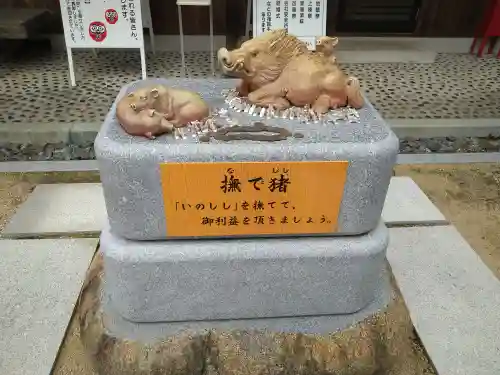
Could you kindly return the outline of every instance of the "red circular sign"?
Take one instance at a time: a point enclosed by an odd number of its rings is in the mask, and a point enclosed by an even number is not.
[[[107,36],[107,30],[105,24],[99,21],[95,21],[89,24],[89,34],[92,39],[97,42],[102,42]]]
[[[114,24],[117,22],[118,18],[118,12],[114,9],[107,9],[105,12],[105,18],[109,24]]]

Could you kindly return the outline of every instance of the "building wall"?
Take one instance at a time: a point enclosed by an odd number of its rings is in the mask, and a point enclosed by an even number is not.
[[[171,35],[175,35],[179,34],[176,0],[150,0],[150,4],[153,21],[153,27],[156,34]],[[183,9],[183,19],[184,33],[188,35],[209,35],[209,12],[207,7],[185,6]],[[54,28],[51,32],[62,33],[62,23],[60,20],[60,9],[59,0],[0,0],[0,7],[12,6],[21,8],[25,7],[46,8],[54,11],[59,22],[55,22]],[[214,9],[214,33],[217,35],[226,35],[226,1],[239,1],[237,0],[212,0]]]
[[[468,37],[473,36],[475,30],[479,23],[490,0],[422,0],[422,5],[418,17],[417,27],[413,35],[423,37]],[[246,0],[213,0],[214,12],[214,30],[216,35],[224,35],[235,37],[244,35],[246,4]],[[177,8],[175,0],[150,0],[154,26],[156,34],[171,35],[178,34]],[[209,20],[208,9],[204,7],[183,7],[184,30],[187,35],[205,35],[209,33]],[[0,0],[0,6],[31,7],[43,7],[53,10],[59,17],[59,0]],[[327,34],[332,35],[336,34],[335,25],[338,0],[328,0],[328,9]],[[54,22],[54,32],[62,33],[62,22]]]
[[[491,0],[423,0],[422,6],[419,15],[417,29],[415,33],[416,36],[433,37],[472,37],[480,23],[487,8]]]

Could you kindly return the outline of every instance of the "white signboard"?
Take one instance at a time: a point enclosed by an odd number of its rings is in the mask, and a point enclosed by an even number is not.
[[[139,48],[141,52],[141,61],[143,65],[143,75],[145,79],[145,64],[143,30],[141,6],[141,0],[60,0],[61,12],[62,16],[72,84],[74,86],[74,75],[71,48]]]
[[[315,49],[316,39],[318,37],[326,35],[326,18],[327,0],[253,0],[253,35],[256,36],[271,30],[285,28],[290,33],[307,43],[310,49]]]

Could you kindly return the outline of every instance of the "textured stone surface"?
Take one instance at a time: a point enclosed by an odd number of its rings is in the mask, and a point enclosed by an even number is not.
[[[444,216],[419,187],[410,177],[394,177],[391,179],[386,199],[382,213],[382,217],[387,226],[392,226],[404,225],[427,224],[447,224],[448,220]]]
[[[42,184],[37,186],[27,199],[18,209],[2,233],[2,237],[17,238],[40,236],[48,236],[74,234],[98,235],[107,221],[106,211],[101,184],[95,183],[79,183],[75,184]]]
[[[126,331],[115,332],[114,318],[109,316],[107,310],[103,312],[100,301],[102,264],[96,262],[89,273],[78,311],[82,341],[100,375],[202,374],[219,375],[289,374],[360,375],[374,375],[378,374],[397,375],[422,375],[425,371],[415,360],[412,350],[412,328],[402,300],[397,293],[389,306],[378,311],[374,311],[340,330],[333,329],[328,333],[315,334],[286,333],[277,326],[267,328],[247,325],[247,329],[233,321],[224,327],[222,322],[207,322],[205,329],[190,330],[188,324],[174,334],[154,331],[161,324],[149,324],[149,332],[155,332],[156,339],[139,339],[128,336]]]
[[[491,375],[500,373],[500,325],[499,321],[500,301],[500,282],[453,226],[440,227],[400,228],[390,229],[390,244],[387,256],[398,284],[408,307],[414,325],[425,347],[439,374],[462,375]]]
[[[370,304],[384,280],[380,277],[385,264],[385,253],[389,239],[384,224],[380,222],[378,228],[364,236],[330,238],[248,239],[189,241],[184,240],[157,242],[128,241],[113,235],[106,228],[101,236],[100,244],[105,263],[105,291],[110,297],[112,308],[128,320],[140,322],[232,319],[343,314],[359,311]]]
[[[112,108],[95,141],[96,156],[99,163],[110,225],[113,232],[125,238],[144,240],[165,238],[168,224],[165,217],[161,182],[159,178],[159,164],[163,162],[228,162],[251,161],[305,161],[346,160],[350,162],[338,221],[338,234],[344,233],[354,234],[365,233],[375,228],[379,220],[393,166],[398,152],[398,142],[396,137],[369,103],[360,111],[361,123],[340,123],[330,126],[320,124],[302,124],[296,121],[278,119],[266,120],[269,125],[277,125],[304,133],[304,138],[273,142],[232,141],[228,142],[215,141],[208,144],[200,144],[192,137],[180,141],[166,134],[153,141],[140,137],[132,137],[126,134],[114,116],[115,104]],[[220,106],[224,103],[219,92],[225,87],[234,87],[234,80],[153,80],[136,82],[123,88],[117,100],[134,88],[156,82],[200,91],[211,106]],[[239,113],[241,123],[251,121],[251,116]]]
[[[113,309],[109,296],[103,293],[102,308],[106,317],[106,327],[109,333],[118,338],[138,340],[145,342],[152,342],[165,337],[176,336],[185,332],[190,332],[194,334],[201,334],[211,330],[224,331],[258,331],[311,334],[325,334],[325,332],[334,332],[345,329],[384,309],[391,300],[391,289],[385,268],[374,294],[374,299],[368,306],[357,312],[349,314],[325,315],[319,316],[285,317],[250,319],[238,319],[170,322],[142,323],[133,322],[125,319]]]
[[[70,320],[89,266],[97,245],[97,239],[63,239],[45,240],[0,240],[1,271],[0,286],[0,373],[7,375],[49,374],[56,357],[68,324]]]

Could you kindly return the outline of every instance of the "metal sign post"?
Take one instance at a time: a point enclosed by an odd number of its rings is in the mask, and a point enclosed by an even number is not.
[[[147,79],[142,17],[141,0],[60,0],[60,4],[70,73],[71,85],[76,87],[76,82],[72,52],[72,48],[88,48],[92,49],[107,48],[136,48],[140,50],[142,73],[142,78]]]
[[[284,28],[296,36],[307,44],[309,49],[314,50],[316,45],[316,37],[326,35],[326,22],[327,0],[248,0],[253,2],[253,35],[254,37],[271,30]],[[251,12],[248,7],[247,12]]]
[[[192,6],[209,6],[210,30],[210,58],[212,75],[216,76],[215,75],[214,54],[214,41],[213,18],[213,8],[211,0],[177,0],[178,14],[180,33],[180,44],[182,64],[182,68],[184,76],[186,76],[185,50],[184,45],[184,38],[182,16],[182,12],[181,8],[183,5]]]

